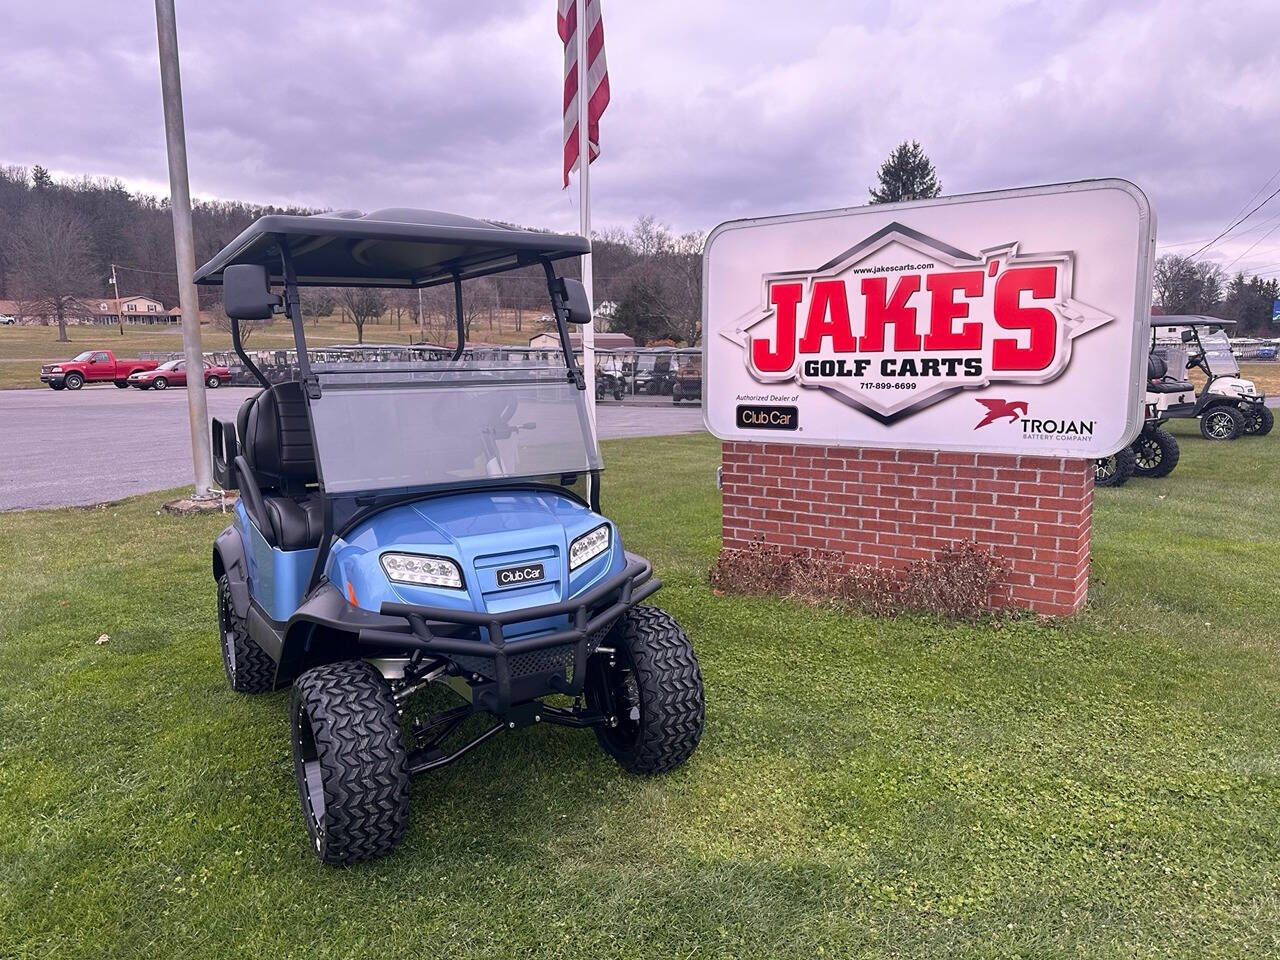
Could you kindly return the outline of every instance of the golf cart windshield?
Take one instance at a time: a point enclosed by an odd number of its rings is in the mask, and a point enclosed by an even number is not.
[[[1200,331],[1199,340],[1204,352],[1204,357],[1211,373],[1216,376],[1238,376],[1240,372],[1238,362],[1232,351],[1229,339],[1224,330],[1216,330],[1211,333]]]
[[[391,367],[381,364],[317,364],[312,367],[321,384],[321,396],[310,401],[317,458],[326,491],[334,494],[437,487],[489,481],[527,480],[600,469],[601,462],[581,390],[568,380],[564,366],[548,362],[498,363],[465,360],[432,362]]]

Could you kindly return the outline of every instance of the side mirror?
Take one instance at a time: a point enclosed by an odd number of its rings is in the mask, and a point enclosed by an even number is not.
[[[592,310],[583,285],[579,280],[568,278],[558,278],[555,285],[555,294],[567,310],[567,323],[581,325],[590,323],[592,318]]]
[[[1194,337],[1194,333],[1191,329],[1186,329],[1181,332],[1181,341],[1184,343],[1189,343],[1193,341]]]
[[[223,275],[223,306],[228,317],[237,320],[264,320],[270,318],[283,301],[281,295],[271,293],[268,273],[265,266],[254,264],[237,264],[225,268]]]

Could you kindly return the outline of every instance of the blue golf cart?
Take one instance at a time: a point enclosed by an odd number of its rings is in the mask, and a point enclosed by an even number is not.
[[[234,521],[215,540],[212,559],[223,660],[230,687],[244,693],[265,693],[291,684],[292,751],[305,824],[315,851],[325,863],[348,864],[388,853],[407,829],[410,776],[443,766],[504,731],[540,722],[593,729],[601,746],[632,774],[656,774],[683,764],[699,744],[704,718],[703,682],[691,643],[673,617],[642,602],[660,587],[647,560],[624,551],[617,529],[600,510],[601,459],[568,329],[591,320],[583,285],[556,275],[556,263],[588,252],[584,238],[509,228],[437,212],[392,208],[362,216],[352,213],[261,217],[195,274],[197,284],[220,284],[236,355],[262,387],[232,419],[212,422],[215,474],[222,487],[240,490]],[[310,363],[298,290],[307,285],[414,289],[452,285],[458,338],[451,358],[437,361]],[[465,359],[464,285],[477,278],[527,267],[544,279],[561,347],[557,360],[500,361]],[[239,325],[280,313],[291,323],[297,354],[297,379],[272,384],[245,352]],[[455,705],[438,710],[440,698],[419,696],[440,685],[456,694]]]

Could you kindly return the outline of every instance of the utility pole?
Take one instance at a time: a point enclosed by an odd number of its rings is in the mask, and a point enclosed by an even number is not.
[[[123,323],[123,313],[121,304],[121,300],[116,273],[116,265],[111,262],[111,276],[109,281],[113,288],[115,300],[115,306],[120,336],[124,336]]]
[[[155,0],[158,43],[170,187],[170,201],[174,230],[174,242],[184,349],[187,371],[187,394],[196,499],[212,498],[212,462],[209,435],[209,421],[204,380],[198,296],[194,282],[194,248],[174,0]]]

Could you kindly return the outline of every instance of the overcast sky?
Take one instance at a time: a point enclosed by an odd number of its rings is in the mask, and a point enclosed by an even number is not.
[[[899,140],[917,138],[933,158],[947,194],[1103,176],[1128,177],[1146,190],[1158,214],[1161,246],[1187,253],[1218,233],[1280,167],[1280,9],[1275,0],[1241,0],[1228,5],[1188,0],[999,0],[937,3],[836,0],[603,0],[612,103],[602,122],[603,155],[592,167],[594,224],[607,228],[650,212],[678,229],[708,229],[724,219],[861,204],[880,161]],[[555,0],[347,0],[178,0],[192,190],[197,196],[368,210],[391,205],[427,207],[563,230],[577,229],[577,190],[560,190],[562,50],[555,32]],[[43,164],[61,175],[107,175],[152,192],[167,193],[154,21],[150,3],[91,0],[1,0],[5,56],[0,62],[0,163]],[[1223,264],[1280,274],[1280,195],[1210,254]],[[1257,198],[1280,186],[1280,175]]]

